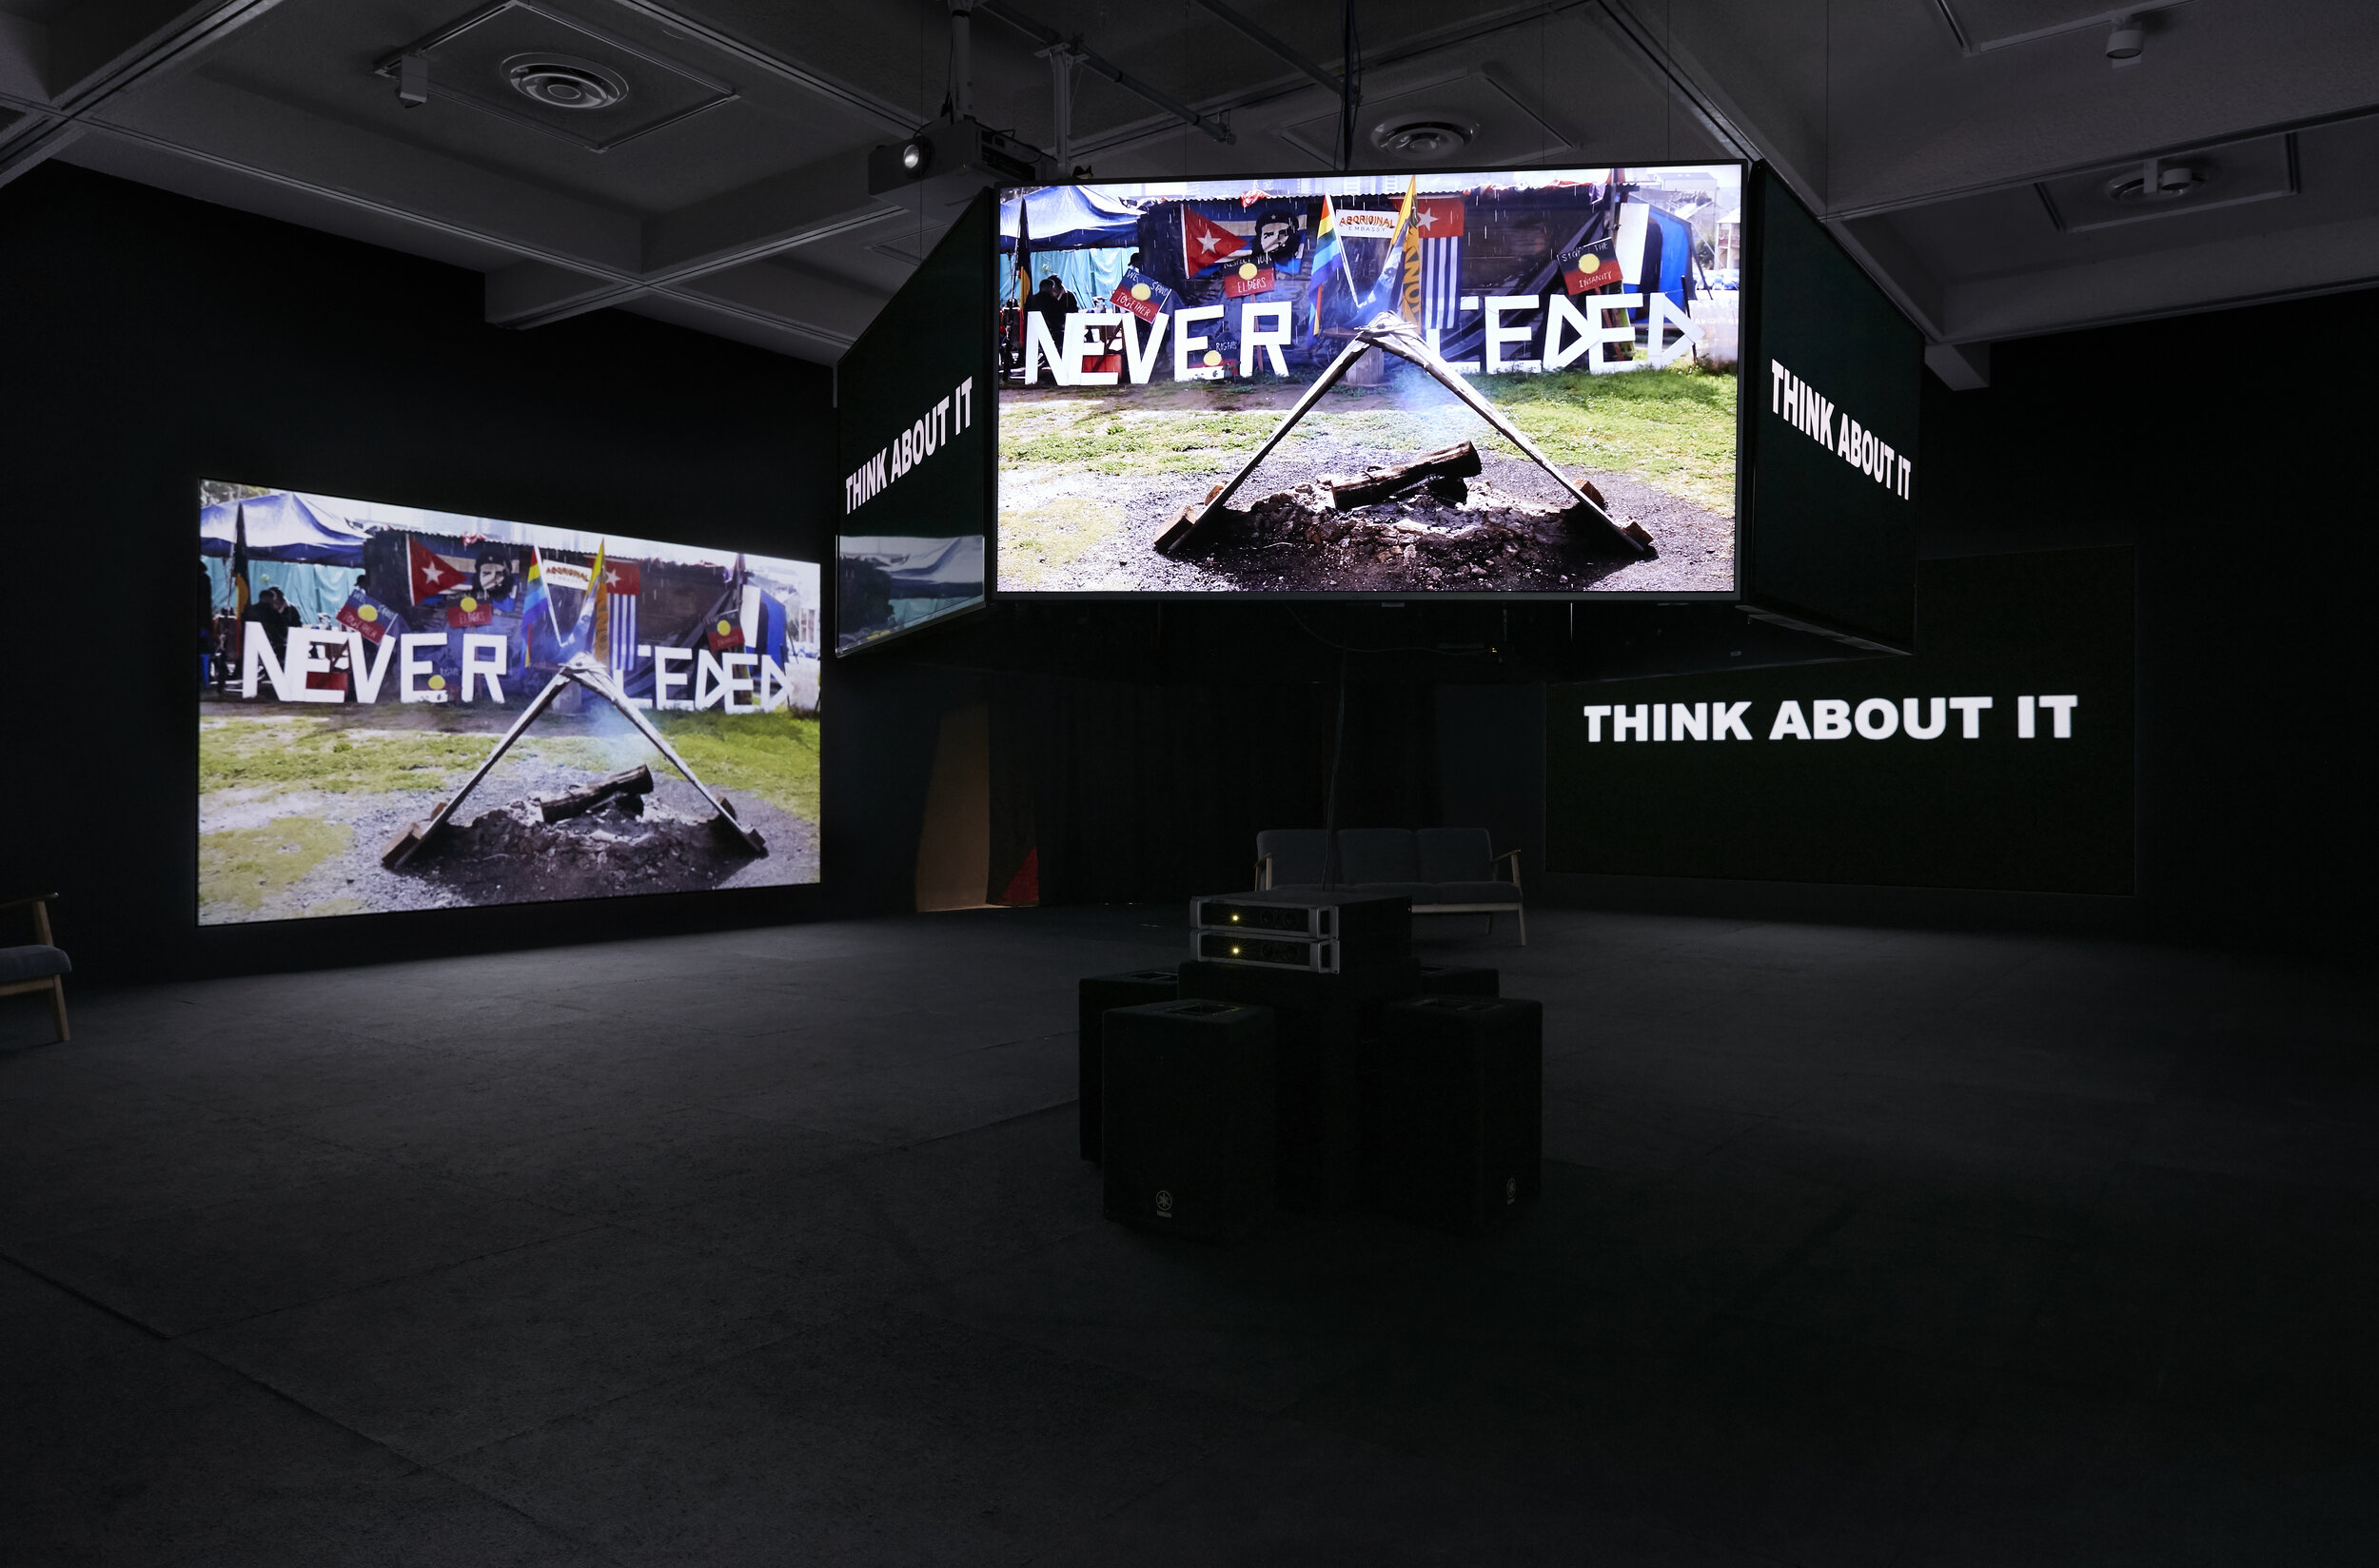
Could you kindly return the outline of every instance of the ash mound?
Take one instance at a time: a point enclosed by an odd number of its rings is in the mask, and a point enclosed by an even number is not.
[[[474,902],[539,901],[713,889],[754,859],[748,848],[715,826],[715,817],[681,814],[629,793],[603,801],[580,813],[548,823],[539,801],[521,800],[482,813],[467,825],[451,823],[406,865],[403,871],[452,887]]]
[[[1566,506],[1510,493],[1486,479],[1453,479],[1413,487],[1388,499],[1349,506],[1328,480],[1310,480],[1252,501],[1198,559],[1255,588],[1481,588],[1555,591],[1586,586],[1633,556],[1598,524],[1585,531],[1575,526]]]

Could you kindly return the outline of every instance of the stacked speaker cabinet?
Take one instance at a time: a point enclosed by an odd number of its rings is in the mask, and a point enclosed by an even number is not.
[[[1173,1000],[1180,994],[1175,968],[1154,968],[1128,972],[1085,978],[1079,981],[1077,1028],[1079,1141],[1081,1158],[1095,1163],[1101,1159],[1102,1130],[1102,1085],[1101,1068],[1105,1014],[1111,1009]]]
[[[1289,1209],[1330,1211],[1347,1207],[1364,1196],[1361,1082],[1371,1042],[1377,1038],[1382,1009],[1392,998],[1414,995],[1419,990],[1419,964],[1408,959],[1369,964],[1359,973],[1330,975],[1198,960],[1183,964],[1179,977],[1183,996],[1209,996],[1267,1007],[1277,1015],[1280,1204]]]
[[[1117,1009],[1105,1014],[1102,1083],[1104,1202],[1106,1217],[1153,1230],[1209,1242],[1234,1239],[1262,1220],[1274,1205],[1276,1154],[1274,1017],[1268,1009],[1221,1000],[1187,999]]]
[[[1534,1001],[1458,995],[1421,997],[1391,1003],[1384,1009],[1380,1041],[1380,1206],[1387,1213],[1436,1228],[1469,1234],[1495,1228],[1539,1196],[1542,1155],[1542,1006]]]
[[[1465,995],[1493,997],[1500,995],[1500,972],[1493,968],[1460,966],[1424,966],[1420,970],[1421,993],[1426,995]]]

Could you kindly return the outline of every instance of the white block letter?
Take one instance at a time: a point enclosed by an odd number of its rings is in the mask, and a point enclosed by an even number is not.
[[[505,700],[500,678],[506,672],[508,637],[501,635],[467,633],[463,636],[461,701],[472,701],[475,682],[483,681],[491,700],[501,705]]]
[[[1815,739],[1843,738],[1851,733],[1850,706],[1847,700],[1819,699],[1812,702]]]
[[[1288,374],[1282,349],[1292,341],[1293,333],[1289,323],[1291,306],[1286,301],[1247,305],[1242,312],[1239,372],[1242,378],[1252,376],[1256,353],[1261,349],[1268,360],[1272,375],[1285,378]],[[1272,324],[1268,328],[1258,328],[1258,317],[1268,317]]]
[[[1211,347],[1209,338],[1193,334],[1191,327],[1194,323],[1221,318],[1225,313],[1225,306],[1218,304],[1186,308],[1178,312],[1175,323],[1174,371],[1176,381],[1209,378],[1214,373],[1202,363],[1192,366],[1192,355],[1201,355]]]
[[[1780,705],[1768,738],[1772,740],[1782,738],[1809,739],[1811,735],[1798,700],[1787,700]]]
[[[2052,735],[2054,738],[2070,738],[2072,734],[2072,714],[2078,702],[2077,696],[2042,696],[2037,699],[2041,707],[2050,710],[2052,716]]]
[[[1642,305],[1643,297],[1639,293],[1624,292],[1616,294],[1587,296],[1589,312],[1594,323],[1587,333],[1593,343],[1586,360],[1590,372],[1597,375],[1634,371],[1644,367],[1645,363],[1633,358],[1634,328],[1625,314]],[[1627,358],[1619,361],[1608,358],[1604,350],[1616,346],[1622,347]],[[1607,312],[1622,312],[1622,319],[1616,326],[1609,324]]]
[[[1602,727],[1603,719],[1611,715],[1612,709],[1607,705],[1589,705],[1583,707],[1583,712],[1589,724],[1589,743],[1599,743],[1602,739]]]
[[[445,703],[450,695],[442,689],[423,690],[416,686],[416,676],[431,674],[430,661],[414,657],[416,649],[433,646],[443,647],[448,640],[445,633],[408,633],[402,636],[399,657],[400,698],[403,702]]]
[[[1654,368],[1664,368],[1701,341],[1705,335],[1702,327],[1692,320],[1664,293],[1649,294],[1648,363]],[[1662,337],[1664,326],[1673,325],[1681,329],[1680,335],[1673,343],[1663,346]]]
[[[1127,313],[1124,319],[1126,369],[1132,384],[1146,384],[1151,373],[1170,318],[1170,314],[1161,312],[1148,324],[1148,333],[1144,343],[1140,330],[1142,323],[1139,317]]]
[[[1036,384],[1041,362],[1047,361],[1052,380],[1059,385],[1072,384],[1072,368],[1064,357],[1044,315],[1027,308],[1023,311],[1026,326],[1024,366],[1025,384]]]
[[[1748,701],[1718,704],[1713,715],[1713,740],[1727,740],[1730,731],[1735,738],[1747,740],[1751,737],[1744,725],[1742,716],[1750,705]]]
[[[688,685],[690,676],[681,667],[693,660],[694,650],[655,645],[653,652],[655,681],[655,708],[662,710],[684,710],[693,708],[693,702],[682,696],[672,696],[673,689],[680,690]],[[673,663],[680,667],[673,672]]]
[[[1537,309],[1542,302],[1538,296],[1490,296],[1484,302],[1484,363],[1487,374],[1539,371],[1543,366],[1533,359],[1506,361],[1502,357],[1502,346],[1507,343],[1526,343],[1534,329],[1528,326],[1507,327],[1500,320],[1504,313]]]
[[[749,714],[761,711],[751,701],[737,702],[737,693],[753,693],[757,684],[749,673],[738,676],[738,671],[750,672],[760,657],[751,652],[739,651],[726,654],[720,660],[725,676],[722,685],[723,710],[731,714]]]
[[[1087,361],[1104,356],[1104,345],[1101,337],[1093,332],[1090,315],[1071,312],[1065,319],[1065,364],[1070,373],[1068,383],[1085,385],[1112,385],[1118,382],[1118,373],[1113,371],[1094,371],[1087,368]]]
[[[1962,715],[1962,738],[1973,739],[1979,737],[1978,714],[1993,707],[1993,698],[1989,696],[1955,696],[1947,699],[1948,706]]]
[[[1898,709],[1890,699],[1869,698],[1859,704],[1855,716],[1856,727],[1862,737],[1873,739],[1888,738],[1897,732],[1898,725]]]

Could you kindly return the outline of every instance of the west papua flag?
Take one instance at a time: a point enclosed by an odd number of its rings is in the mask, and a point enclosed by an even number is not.
[[[1464,197],[1454,196],[1421,198],[1412,221],[1413,226],[1424,241],[1463,237],[1465,231]]]
[[[335,617],[339,624],[360,634],[368,641],[376,644],[392,632],[401,634],[407,630],[406,622],[386,605],[373,598],[361,587],[356,587]]]
[[[1181,210],[1185,274],[1193,276],[1227,262],[1247,258],[1252,249],[1250,237],[1236,232],[1185,206]]]
[[[415,538],[407,538],[409,589],[412,601],[416,605],[475,582],[476,569],[471,559],[445,556],[432,551]]]
[[[613,671],[624,673],[634,666],[637,633],[637,607],[640,585],[640,569],[636,562],[611,561],[606,564],[601,584],[609,603],[609,645],[605,655]]]

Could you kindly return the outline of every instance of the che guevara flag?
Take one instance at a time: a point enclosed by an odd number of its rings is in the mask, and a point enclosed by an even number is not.
[[[1185,275],[1193,276],[1227,262],[1244,260],[1251,254],[1252,245],[1250,238],[1236,232],[1185,206],[1181,209]]]

